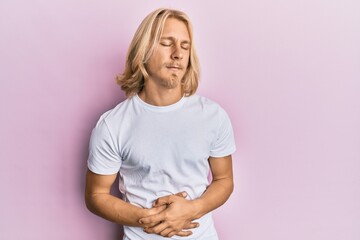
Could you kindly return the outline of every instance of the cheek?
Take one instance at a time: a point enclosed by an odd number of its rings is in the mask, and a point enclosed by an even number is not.
[[[189,65],[190,61],[190,58],[188,53],[187,56],[183,59],[186,59],[184,61],[184,65],[187,67]]]
[[[149,60],[148,64],[147,64],[149,69],[152,70],[158,69],[159,67],[160,64],[161,66],[161,62],[158,56],[153,55]]]
[[[165,52],[158,52],[153,58],[154,63],[159,66],[160,65],[162,65],[167,61],[166,54],[163,53]]]

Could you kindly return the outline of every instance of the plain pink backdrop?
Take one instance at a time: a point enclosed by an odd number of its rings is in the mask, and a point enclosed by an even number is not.
[[[216,224],[221,240],[360,240],[360,2],[353,0],[332,1],[326,0],[295,0],[207,1],[203,0],[155,1],[75,0],[49,1],[1,0],[0,5],[0,218],[0,240],[44,239],[111,240],[120,239],[120,228],[88,212],[83,202],[84,182],[89,135],[100,114],[116,105],[124,96],[114,81],[114,75],[124,70],[124,57],[135,30],[146,14],[159,7],[177,8],[186,11],[193,21],[197,46],[201,61],[202,77],[199,93],[217,101],[227,110],[233,122],[238,150],[234,156],[235,190],[229,201],[214,213]]]

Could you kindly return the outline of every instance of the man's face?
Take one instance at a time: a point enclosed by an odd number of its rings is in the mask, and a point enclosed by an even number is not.
[[[165,22],[163,32],[159,41],[158,45],[155,49],[153,54],[146,65],[147,70],[149,74],[149,81],[160,87],[164,87],[168,89],[172,89],[180,87],[181,81],[186,72],[189,61],[189,57],[191,44],[188,30],[186,24],[183,22],[174,18],[168,18]]]

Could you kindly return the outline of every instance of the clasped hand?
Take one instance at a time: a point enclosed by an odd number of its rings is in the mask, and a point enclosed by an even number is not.
[[[195,207],[192,201],[184,199],[187,195],[186,192],[181,192],[174,195],[170,195],[162,197],[156,200],[153,205],[154,209],[155,208],[166,205],[166,208],[164,210],[157,214],[139,219],[139,223],[143,226],[146,233],[153,233],[158,234],[164,237],[171,237],[175,235],[186,237],[192,234],[192,232],[188,230],[195,228],[199,226],[199,223],[193,222],[196,211]]]

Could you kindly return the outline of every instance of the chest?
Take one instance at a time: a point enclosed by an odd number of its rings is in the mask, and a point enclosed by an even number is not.
[[[168,114],[150,115],[145,114],[135,119],[127,124],[126,134],[120,135],[119,144],[120,153],[123,161],[123,167],[128,168],[140,168],[153,170],[160,169],[164,169],[171,167],[183,168],[189,166],[203,165],[207,163],[212,143],[216,133],[216,126],[206,119],[199,116],[185,116]]]

